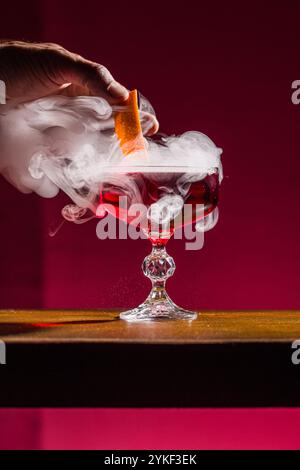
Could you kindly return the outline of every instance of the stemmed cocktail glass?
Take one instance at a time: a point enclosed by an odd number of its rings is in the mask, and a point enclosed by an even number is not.
[[[137,226],[136,210],[131,210],[137,205],[139,210],[138,225],[142,231],[152,244],[152,251],[144,260],[142,264],[142,272],[152,281],[152,288],[146,300],[136,308],[121,313],[120,318],[129,322],[163,320],[167,319],[192,320],[197,317],[197,313],[189,311],[177,306],[170,298],[166,291],[166,281],[175,272],[175,261],[166,251],[166,244],[176,230],[191,225],[196,226],[198,230],[204,231],[211,228],[216,223],[218,216],[218,210],[219,172],[217,168],[211,168],[204,174],[202,166],[187,166],[181,165],[169,167],[162,165],[152,166],[108,166],[105,170],[105,182],[100,187],[100,207],[131,225]]]

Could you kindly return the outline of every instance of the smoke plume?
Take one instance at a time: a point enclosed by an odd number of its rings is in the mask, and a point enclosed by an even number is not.
[[[66,193],[73,202],[62,210],[62,214],[67,220],[79,222],[96,214],[99,203],[99,188],[104,184],[119,188],[121,194],[128,196],[129,203],[143,203],[141,189],[131,174],[135,172],[147,173],[159,183],[160,176],[167,171],[182,174],[175,190],[169,187],[161,188],[162,196],[149,210],[149,217],[157,221],[173,218],[181,209],[191,183],[217,171],[221,182],[222,176],[222,169],[220,157],[222,151],[205,135],[194,131],[175,136],[156,138],[146,138],[147,152],[137,152],[124,157],[115,134],[113,114],[116,110],[121,111],[124,107],[112,107],[102,98],[84,96],[80,97],[52,96],[11,108],[7,105],[0,108],[0,172],[22,192],[34,192],[44,197],[54,197],[60,189]],[[140,104],[140,116],[144,135],[148,131],[150,123],[149,114],[154,114],[154,110],[148,101],[142,97]],[[199,223],[199,230],[205,230],[217,221],[217,212],[213,212],[206,220]]]

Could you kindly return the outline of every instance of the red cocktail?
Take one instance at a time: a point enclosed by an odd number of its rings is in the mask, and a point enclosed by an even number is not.
[[[196,222],[211,213],[217,207],[219,188],[219,177],[217,172],[204,176],[200,173],[196,173],[194,168],[184,173],[179,166],[175,171],[165,170],[161,167],[157,173],[145,168],[149,171],[123,173],[119,171],[106,176],[105,183],[100,185],[99,206],[98,214],[104,211],[111,212],[118,218],[130,224],[137,224],[137,216],[131,208],[135,205],[144,205],[144,211],[139,214],[138,222],[151,241],[165,240],[171,237],[175,229],[183,225]],[[184,206],[189,208],[183,216]],[[126,204],[119,204],[122,197]],[[157,229],[154,233],[153,226]]]
[[[152,289],[146,301],[135,309],[121,313],[121,318],[130,321],[144,321],[164,319],[186,319],[191,320],[196,318],[197,314],[180,308],[172,302],[165,290],[165,281],[174,273],[175,265],[173,258],[167,254],[165,246],[175,230],[183,226],[203,221],[212,216],[218,203],[219,183],[219,173],[217,167],[204,174],[202,168],[184,166],[172,167],[132,167],[110,166],[105,169],[105,175],[100,186],[98,208],[96,212],[103,217],[104,212],[109,212],[117,218],[141,229],[152,243],[152,253],[144,259],[142,268],[144,273],[152,282]]]

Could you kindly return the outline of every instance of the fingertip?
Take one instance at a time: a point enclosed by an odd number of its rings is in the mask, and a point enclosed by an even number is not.
[[[105,99],[111,104],[117,104],[127,100],[129,96],[129,90],[114,79],[114,78],[108,69],[102,65],[80,58],[80,60],[75,60],[71,58],[73,60],[68,59],[68,67],[65,68],[63,75],[64,83],[70,82],[74,85],[79,85],[88,89],[91,95],[103,97]]]
[[[129,95],[129,91],[122,85],[118,82],[117,81],[113,81],[108,85],[107,90],[107,91],[111,96],[112,97],[117,99],[120,101],[125,101],[128,99]]]
[[[141,125],[143,130],[143,134],[147,136],[150,136],[158,132],[159,128],[159,123],[155,115],[145,112],[141,111],[140,114]]]
[[[147,136],[151,136],[157,133],[159,129],[159,123],[155,117],[154,116],[153,125],[150,130],[148,130],[146,134]]]

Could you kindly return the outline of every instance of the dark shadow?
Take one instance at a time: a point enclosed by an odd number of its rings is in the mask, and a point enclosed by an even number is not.
[[[0,337],[10,336],[15,335],[23,335],[40,330],[45,330],[64,326],[73,325],[77,325],[98,324],[111,322],[118,321],[120,317],[116,316],[115,318],[109,319],[85,320],[64,321],[60,322],[50,322],[28,323],[17,323],[12,322],[8,323],[0,323]]]

